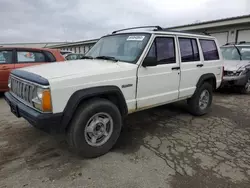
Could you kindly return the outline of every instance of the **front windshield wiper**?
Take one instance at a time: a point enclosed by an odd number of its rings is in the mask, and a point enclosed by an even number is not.
[[[93,59],[93,57],[91,56],[83,56],[79,59]]]
[[[101,59],[108,60],[117,61],[115,62],[120,61],[115,58],[116,57],[109,56],[97,56],[96,59]]]
[[[238,47],[234,44],[233,44],[237,51],[240,57],[240,60],[242,60],[242,55]]]

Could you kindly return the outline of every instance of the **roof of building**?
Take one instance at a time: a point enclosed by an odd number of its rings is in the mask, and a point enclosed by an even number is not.
[[[84,44],[91,44],[95,43],[100,39],[92,39],[91,40],[79,41],[75,42],[71,42],[55,45],[51,45],[46,47],[52,48],[65,47],[67,47],[76,46]]]
[[[248,15],[244,15],[233,17],[225,18],[213,20],[201,22],[189,24],[182,25],[170,27],[167,28],[170,29],[177,29],[182,28],[189,27],[193,26],[192,27],[198,26],[211,24],[220,23],[224,22],[226,24],[224,25],[229,24],[230,24],[230,21],[235,21],[240,23],[244,22],[245,23],[250,22],[250,14],[246,14]],[[233,25],[236,22],[232,22]]]

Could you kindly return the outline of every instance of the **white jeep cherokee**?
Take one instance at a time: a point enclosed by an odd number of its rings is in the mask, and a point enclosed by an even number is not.
[[[220,86],[222,79],[223,63],[221,54],[218,50],[218,45],[214,37],[170,31],[157,26],[152,30],[131,30],[139,28],[131,28],[114,32],[110,35],[102,37],[86,55],[84,59],[63,63],[57,63],[23,68],[12,71],[9,80],[10,91],[5,94],[5,98],[14,114],[18,117],[23,117],[35,127],[48,131],[61,131],[67,134],[69,145],[78,151],[85,157],[96,157],[104,154],[110,150],[116,142],[120,134],[124,117],[128,114],[153,107],[186,99],[190,108],[190,112],[195,115],[203,115],[209,111],[212,101],[212,91]]]

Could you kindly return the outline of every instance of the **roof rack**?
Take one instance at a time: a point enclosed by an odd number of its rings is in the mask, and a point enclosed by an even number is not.
[[[205,32],[206,31],[202,32],[199,32],[185,31],[172,30],[172,29],[165,28],[161,30],[164,31],[172,32],[181,33],[185,33],[189,34],[187,33],[192,34],[205,35],[209,35],[210,37],[210,34]]]
[[[133,27],[119,30],[113,31],[112,34],[116,34],[115,33],[127,30],[139,29],[144,28],[155,28],[154,31],[163,30],[160,26],[143,26],[139,27]]]

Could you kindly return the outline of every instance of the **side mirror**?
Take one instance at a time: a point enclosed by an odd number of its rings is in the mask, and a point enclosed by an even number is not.
[[[146,57],[143,62],[142,65],[144,67],[157,66],[157,59],[154,57]]]

